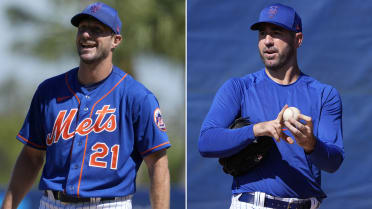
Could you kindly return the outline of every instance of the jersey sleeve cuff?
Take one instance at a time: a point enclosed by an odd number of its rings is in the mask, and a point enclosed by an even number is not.
[[[322,148],[324,150],[326,145],[320,140],[316,138],[315,139],[316,141],[315,146],[312,152],[308,154],[310,157],[314,157],[318,155],[322,152]]]
[[[311,161],[312,162],[317,165],[325,163],[324,162],[324,157],[327,156],[328,156],[327,149],[327,145],[322,141],[318,139],[316,139],[316,144],[313,151],[311,153],[307,154],[307,156]]]
[[[145,151],[140,153],[143,157],[151,153],[152,153],[165,149],[169,148],[171,145],[169,141],[163,143],[148,149]]]
[[[250,139],[255,139],[256,138],[254,134],[253,128],[254,124],[252,124],[247,127],[248,129],[247,134],[247,138]]]
[[[19,134],[16,137],[18,140],[24,144],[40,150],[46,150],[47,147],[46,146],[37,144],[27,139]]]
[[[309,154],[307,156],[310,160],[314,164],[321,169],[331,173],[337,170],[341,164],[343,160],[344,157],[343,150],[338,147],[334,145],[328,145],[324,142],[318,139],[317,138],[317,142],[313,151]]]

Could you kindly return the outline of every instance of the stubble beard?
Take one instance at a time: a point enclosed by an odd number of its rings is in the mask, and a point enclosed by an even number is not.
[[[294,56],[294,50],[292,46],[288,46],[288,49],[284,51],[280,52],[278,51],[277,55],[278,56],[273,59],[266,59],[268,58],[264,56],[263,51],[260,50],[260,56],[266,68],[267,69],[271,71],[278,71],[288,64],[290,59]]]
[[[97,47],[97,49],[94,56],[90,58],[84,58],[81,56],[82,54],[80,50],[78,50],[78,53],[80,57],[80,61],[85,64],[88,65],[96,63],[98,63],[103,60],[107,58],[109,54],[109,50],[99,50]]]

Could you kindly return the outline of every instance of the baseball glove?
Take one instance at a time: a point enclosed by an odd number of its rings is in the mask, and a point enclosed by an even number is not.
[[[272,138],[267,136],[261,136],[263,137],[258,137],[250,144],[242,150],[236,154],[229,157],[219,158],[219,162],[223,167],[223,171],[227,174],[234,176],[240,176],[248,172],[253,168],[257,166],[258,164],[264,160],[268,152],[272,146],[275,146]],[[242,118],[240,117],[233,122],[229,127],[230,129],[234,129],[243,127],[251,124],[248,118]]]

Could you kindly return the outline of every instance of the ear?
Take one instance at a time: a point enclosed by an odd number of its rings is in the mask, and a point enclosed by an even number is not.
[[[114,49],[120,44],[122,40],[122,36],[119,34],[114,34],[112,42],[112,48]]]
[[[296,48],[298,48],[302,45],[303,37],[303,33],[301,32],[299,32],[295,34],[295,40]]]

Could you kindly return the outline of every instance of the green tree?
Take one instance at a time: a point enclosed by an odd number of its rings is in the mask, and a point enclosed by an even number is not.
[[[117,9],[123,23],[122,30],[124,41],[114,54],[114,63],[121,68],[128,72],[132,72],[132,60],[140,53],[152,53],[164,56],[175,62],[185,63],[185,0],[107,0],[102,2],[106,3]],[[17,40],[13,45],[13,49],[18,52],[25,53],[49,61],[55,61],[62,58],[69,57],[76,57],[75,41],[76,28],[66,21],[66,11],[71,11],[74,7],[75,13],[81,10],[88,4],[92,3],[92,1],[54,0],[50,2],[52,5],[53,16],[46,16],[34,13],[21,5],[12,5],[7,10],[7,16],[13,25],[31,25],[38,33],[33,40]]]

